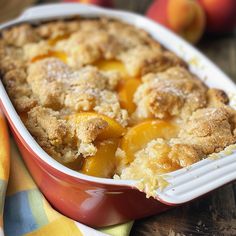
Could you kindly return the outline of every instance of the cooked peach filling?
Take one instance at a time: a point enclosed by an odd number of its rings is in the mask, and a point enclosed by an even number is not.
[[[228,146],[236,143],[236,111],[228,105],[229,100],[227,94],[219,89],[209,88],[195,75],[189,71],[186,62],[165,48],[144,31],[114,19],[81,19],[76,19],[47,22],[37,26],[32,26],[27,23],[3,30],[0,37],[0,74],[5,87],[19,115],[27,128],[39,144],[48,154],[67,167],[85,174],[100,177],[111,178],[117,175],[122,179],[136,179],[144,182],[143,189],[148,189],[149,195],[156,189],[158,180],[157,176],[192,164],[210,155],[221,151]]]
[[[67,142],[76,143],[81,143],[81,155],[73,161],[66,162],[63,164],[70,168],[92,176],[110,178],[116,173],[120,174],[122,178],[142,178],[143,172],[140,161],[154,172],[158,174],[164,173],[175,170],[188,165],[194,162],[195,154],[191,149],[186,148],[186,157],[179,157],[177,153],[182,151],[182,147],[176,151],[176,145],[169,144],[170,140],[175,140],[179,133],[180,128],[170,116],[163,119],[155,118],[151,114],[149,118],[141,117],[137,118],[135,113],[137,109],[134,96],[138,94],[137,90],[143,84],[140,78],[136,78],[129,75],[124,64],[120,61],[116,60],[109,60],[101,59],[92,65],[100,70],[107,73],[114,72],[118,73],[121,77],[115,89],[121,107],[127,111],[130,117],[128,125],[124,127],[115,119],[103,114],[94,111],[80,112],[74,113],[66,116],[65,120],[74,127],[75,130],[71,140],[67,137]],[[66,53],[58,51],[50,51],[46,54],[37,56],[32,59],[32,63],[48,58],[57,58],[64,62],[68,61]],[[55,44],[58,40],[64,39],[60,37],[50,44]],[[172,102],[173,96],[171,100],[167,100],[165,106]],[[22,118],[26,119],[24,115],[20,114]],[[154,152],[155,158],[151,158]],[[141,168],[137,173],[133,172]],[[178,160],[182,160],[182,165]]]
[[[111,139],[107,140],[101,141],[96,144],[97,148],[97,151],[95,155],[85,158],[82,167],[81,172],[92,176],[101,177],[111,178],[114,174],[116,170],[116,159],[115,154],[118,146],[118,142],[120,142],[116,139]]]
[[[64,35],[59,35],[53,38],[48,40],[48,44],[52,46],[53,46],[58,42],[62,40],[64,40],[70,37],[70,34],[62,34]]]
[[[127,133],[123,136],[121,140],[120,147],[125,153],[125,157],[122,157],[122,161],[124,164],[128,164],[132,162],[135,158],[135,154],[140,150],[142,149],[151,141],[158,138],[162,138],[166,140],[168,140],[171,138],[176,136],[178,129],[177,131],[177,126],[174,125],[169,122],[158,120],[151,119],[140,123],[132,127],[128,128]]]
[[[101,70],[106,71],[116,71],[122,74],[122,76],[127,77],[128,75],[125,65],[121,62],[117,60],[100,60],[95,63],[94,62],[94,67],[95,66]]]
[[[96,67],[103,71],[115,71],[121,74],[122,78],[120,82],[119,83],[117,90],[121,107],[127,110],[129,114],[131,114],[135,111],[136,107],[136,106],[133,101],[133,97],[138,87],[141,83],[140,78],[135,78],[129,75],[125,66],[123,63],[117,60],[100,60],[94,64]]]
[[[113,176],[119,166],[127,165],[133,161],[137,152],[142,149],[151,141],[157,138],[169,139],[177,135],[177,126],[165,121],[163,121],[156,119],[151,119],[140,123],[132,127],[123,127],[113,119],[107,116],[93,112],[80,112],[67,117],[67,119],[76,124],[78,124],[90,119],[99,118],[108,123],[107,127],[100,133],[96,137],[96,143],[97,151],[95,155],[87,157],[83,160],[83,164],[81,170],[82,173],[98,177],[104,177],[108,178]],[[128,76],[125,66],[121,62],[113,60],[101,60],[94,65],[103,71],[116,71],[122,74],[123,79],[121,81],[117,89],[118,94],[121,105],[121,107],[127,110],[131,114],[135,111],[136,107],[133,101],[133,96],[141,82],[139,78],[132,78]],[[118,148],[124,152],[124,156],[120,156],[116,154],[117,148]],[[70,166],[75,166],[77,161],[76,162]]]
[[[116,169],[120,166],[124,166],[132,162],[135,158],[135,153],[142,149],[151,141],[158,138],[162,138],[166,140],[176,136],[178,130],[177,126],[168,122],[155,119],[148,120],[134,126],[125,128],[113,119],[101,114],[90,112],[83,112],[68,116],[67,120],[71,121],[76,124],[80,124],[91,119],[95,118],[99,118],[107,122],[107,125],[102,132],[97,135],[96,139],[96,143],[97,151],[95,155],[87,157],[84,159],[81,172],[90,175],[100,177],[110,177],[114,174]],[[124,152],[124,156],[116,154],[117,147]],[[74,164],[70,164],[73,166],[77,165],[77,159]]]
[[[40,60],[48,58],[53,57],[57,58],[66,63],[67,61],[67,56],[64,52],[58,51],[50,51],[46,54],[39,55],[31,59],[31,62],[35,62]]]
[[[136,110],[136,106],[133,100],[134,94],[141,83],[142,82],[138,79],[133,78],[129,78],[122,81],[121,82],[118,88],[118,94],[121,107],[127,110],[129,114],[131,114]]]
[[[100,118],[108,123],[107,127],[102,132],[97,135],[96,140],[99,140],[96,144],[97,150],[96,154],[85,158],[82,167],[81,172],[90,175],[100,177],[112,177],[118,168],[130,164],[135,158],[135,153],[142,149],[151,141],[158,138],[162,138],[166,140],[176,136],[178,131],[177,126],[168,122],[156,119],[152,119],[144,121],[132,127],[123,127],[117,122],[115,120],[104,115],[92,112],[82,112],[71,115],[66,119],[78,124],[84,121],[94,118]],[[111,61],[102,60],[96,63],[96,65],[99,69],[106,71],[116,71],[121,73],[123,78],[120,83],[117,89],[118,94],[121,105],[124,108],[131,114],[135,111],[136,107],[133,101],[134,94],[141,83],[140,79],[134,78],[130,78],[127,74],[127,72],[124,66],[121,62],[112,60]],[[117,147],[124,152],[123,156],[115,155]]]

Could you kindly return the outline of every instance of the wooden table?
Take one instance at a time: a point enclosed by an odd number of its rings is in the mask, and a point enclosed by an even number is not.
[[[147,235],[164,235],[175,236],[204,235],[209,236],[214,235],[219,236],[223,235],[227,236],[236,235],[236,184],[232,183],[225,186],[200,199],[193,202],[158,215],[136,221],[132,229],[131,234],[132,236]],[[197,47],[209,57],[221,68],[236,82],[236,33],[219,37],[204,37]],[[151,0],[116,0],[116,7],[135,11],[139,13],[143,13]],[[48,2],[56,2],[52,1],[44,0],[39,3]],[[9,14],[9,17],[17,14],[17,11],[13,14]],[[9,0],[5,2],[17,1],[15,0]],[[0,22],[1,20],[1,11],[0,13]]]

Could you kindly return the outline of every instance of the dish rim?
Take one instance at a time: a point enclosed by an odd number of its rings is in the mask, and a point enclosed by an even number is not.
[[[50,4],[32,7],[23,12],[19,17],[0,26],[0,31],[14,25],[27,22],[30,23],[36,23],[49,20],[71,17],[78,15],[85,17],[98,17],[105,16],[126,22],[143,29],[150,34],[164,46],[178,55],[182,58],[180,50],[186,50],[187,53],[195,55],[199,59],[201,63],[211,67],[211,71],[214,71],[219,77],[221,82],[224,81],[224,87],[228,90],[236,93],[236,86],[225,74],[200,52],[181,38],[162,26],[144,17],[137,14],[118,10],[106,9],[99,7],[85,4],[71,3],[62,3],[58,4]],[[135,188],[138,181],[134,180],[128,180],[110,179],[95,177],[79,173],[64,166],[47,154],[34,139],[22,122],[9,98],[1,81],[0,82],[0,99],[8,117],[11,120],[12,124],[19,133],[27,146],[34,154],[51,167],[64,174],[81,180],[97,183],[105,185],[124,186]],[[162,202],[169,204],[178,204],[189,201],[231,181],[236,179],[236,173],[230,178],[225,180],[217,185],[205,187],[200,193],[194,193],[187,197],[177,194],[173,194],[173,188],[178,190],[179,185],[175,184],[176,180],[181,182],[182,179],[188,177],[191,170],[201,170],[208,165],[210,160],[206,159],[193,164],[186,172],[186,168],[171,172],[165,175],[170,185],[162,191],[157,190],[156,198]],[[190,64],[190,70],[196,74],[197,69],[199,77],[204,78],[199,75],[200,71],[195,66]],[[191,189],[200,185],[192,182],[191,184]],[[222,87],[220,82],[213,87]],[[217,163],[220,162],[225,158],[220,158]],[[169,41],[173,43],[168,45]],[[163,34],[161,37],[158,33]],[[171,181],[173,177],[175,181]],[[179,49],[176,48],[178,44]],[[234,163],[236,166],[236,161]]]

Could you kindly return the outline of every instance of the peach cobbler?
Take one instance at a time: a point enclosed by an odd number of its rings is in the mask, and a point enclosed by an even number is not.
[[[166,49],[153,39],[144,31],[122,22],[112,19],[102,18],[90,19],[76,18],[76,19],[47,22],[39,25],[22,24],[3,31],[0,40],[0,67],[1,77],[7,91],[19,115],[27,128],[42,148],[57,161],[70,168],[83,173],[97,177],[146,180],[147,185],[151,185],[155,176],[188,166],[206,157],[210,154],[215,153],[236,142],[236,113],[228,104],[228,97],[224,91],[208,87],[195,75],[190,72],[186,63],[174,54]]]

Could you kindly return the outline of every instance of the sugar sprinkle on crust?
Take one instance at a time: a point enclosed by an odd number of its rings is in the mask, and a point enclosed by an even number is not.
[[[185,118],[189,116],[194,111],[198,109],[206,106],[207,100],[206,96],[207,88],[200,80],[196,78],[188,72],[185,68],[181,67],[172,67],[164,72],[155,74],[149,74],[143,78],[143,83],[139,87],[136,92],[134,96],[134,101],[137,106],[136,116],[139,118],[149,118],[153,117],[162,119],[171,116],[180,116],[181,118]]]

